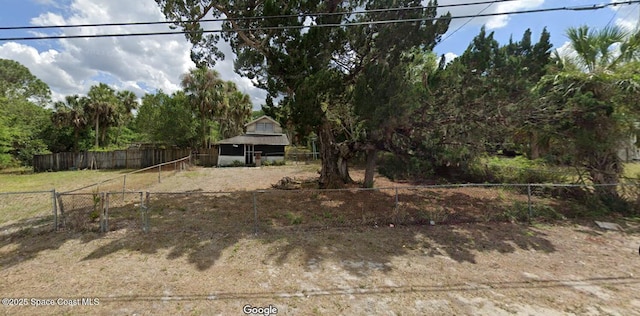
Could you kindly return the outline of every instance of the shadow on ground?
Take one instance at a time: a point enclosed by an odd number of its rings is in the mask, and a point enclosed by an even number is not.
[[[476,252],[510,253],[522,248],[554,253],[554,243],[544,234],[526,225],[498,221],[511,203],[487,194],[456,192],[443,193],[434,191],[406,192],[399,194],[397,205],[394,192],[372,191],[294,191],[274,190],[260,193],[240,192],[229,194],[214,194],[195,192],[188,194],[152,195],[148,212],[148,232],[144,233],[140,206],[135,202],[109,209],[109,233],[98,233],[98,218],[86,209],[67,211],[64,230],[53,232],[51,225],[32,226],[34,220],[18,222],[0,227],[1,268],[6,268],[37,257],[40,252],[57,249],[70,240],[77,240],[85,244],[102,240],[90,254],[80,260],[99,260],[122,250],[154,255],[161,250],[169,250],[165,258],[171,260],[184,257],[199,270],[205,270],[217,263],[223,251],[236,247],[241,240],[252,239],[271,246],[267,256],[255,259],[264,262],[280,264],[292,256],[301,256],[305,263],[321,260],[338,260],[342,262],[363,262],[386,269],[393,258],[415,251],[431,256],[444,255],[456,261],[475,263]],[[362,266],[346,264],[346,268],[355,274],[361,273]],[[51,223],[51,217],[40,219],[40,223]]]

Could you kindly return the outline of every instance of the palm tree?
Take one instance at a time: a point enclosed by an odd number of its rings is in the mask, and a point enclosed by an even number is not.
[[[195,68],[183,76],[181,84],[185,92],[188,96],[192,107],[197,112],[200,117],[202,126],[201,135],[201,140],[204,147],[209,147],[209,142],[210,128],[208,122],[219,113],[224,103],[224,97],[223,89],[224,81],[220,79],[220,75],[217,71],[205,68]]]
[[[92,121],[95,125],[95,147],[99,147],[99,139],[101,139],[104,145],[105,138],[109,125],[113,124],[113,119],[115,115],[118,102],[115,92],[111,87],[101,82],[99,85],[91,87],[88,94],[88,101],[86,105],[86,112],[90,113]],[[104,129],[100,130],[100,125],[102,124],[103,128]]]
[[[244,124],[248,121],[252,114],[252,104],[248,95],[236,90],[231,92],[227,95],[227,99],[229,100],[227,109],[225,115],[224,113],[225,120],[224,124],[221,124],[221,133],[222,137],[226,138],[235,136],[243,132]]]
[[[116,123],[118,127],[118,132],[115,141],[117,145],[118,139],[122,131],[122,127],[128,124],[133,118],[132,111],[138,107],[137,97],[132,91],[127,90],[117,92],[118,104],[118,110],[116,113]]]
[[[569,28],[566,34],[576,55],[568,62],[560,60],[556,57],[559,72],[540,81],[537,89],[542,92],[540,100],[544,106],[549,106],[552,121],[563,122],[561,126],[553,131],[562,141],[571,140],[574,158],[588,169],[590,180],[596,184],[607,184],[616,183],[623,171],[623,165],[617,153],[623,140],[634,134],[633,121],[640,113],[627,106],[629,95],[633,95],[634,91],[624,91],[625,82],[631,77],[624,75],[625,69],[621,66],[630,65],[640,56],[640,31],[628,32],[618,27],[606,27],[600,30],[590,29],[587,25],[575,28]],[[599,186],[595,190],[600,196],[619,197],[615,186]]]
[[[53,104],[55,111],[53,115],[54,124],[59,127],[70,126],[74,129],[74,141],[73,150],[75,154],[78,150],[78,145],[79,133],[87,127],[88,120],[85,111],[85,106],[87,102],[86,98],[75,95],[71,96],[66,96],[64,101],[59,101]]]
[[[640,44],[640,31],[638,30],[633,33],[627,32],[616,26],[610,26],[599,30],[591,29],[585,25],[578,27],[572,27],[567,30],[566,34],[577,57],[572,61],[579,66],[583,66],[588,73],[613,70],[618,66],[626,62],[638,59]],[[617,46],[619,50],[614,49]]]

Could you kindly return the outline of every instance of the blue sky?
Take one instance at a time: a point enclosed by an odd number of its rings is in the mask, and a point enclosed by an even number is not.
[[[99,82],[105,82],[119,89],[133,90],[138,96],[160,89],[170,93],[179,88],[180,76],[194,66],[189,57],[189,45],[182,35],[169,36],[59,40],[23,41],[0,41],[0,58],[17,60],[50,85],[57,100],[68,94],[85,94],[90,86]],[[526,29],[531,27],[534,42],[539,38],[541,30],[545,27],[549,30],[554,48],[566,50],[565,30],[571,26],[588,25],[595,28],[601,28],[608,24],[631,28],[636,25],[639,16],[638,3],[593,11],[567,11],[475,18],[463,27],[457,30],[466,20],[453,20],[445,40],[436,47],[436,52],[452,58],[462,53],[483,25],[495,33],[495,38],[503,44],[513,35],[514,40],[519,40]],[[154,0],[3,0],[3,9],[0,13],[0,26],[14,26],[149,21],[159,21],[164,19]],[[473,15],[484,9],[485,13],[514,11],[567,6],[583,6],[621,1],[617,0],[519,0],[493,4],[448,8],[453,15]],[[236,82],[241,90],[251,95],[256,109],[264,100],[265,92],[254,87],[251,81],[234,74],[230,48],[223,47],[228,59],[217,64],[216,68],[224,79]],[[105,30],[86,29],[80,30],[46,31],[68,34],[108,32],[124,32],[167,31],[166,26],[142,26],[135,29],[118,27]],[[0,31],[0,37],[25,36],[34,36],[34,31]],[[479,0],[440,0],[439,4],[452,4],[474,2]]]

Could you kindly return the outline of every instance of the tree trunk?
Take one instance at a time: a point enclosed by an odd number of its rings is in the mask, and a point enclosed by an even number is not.
[[[540,156],[540,149],[538,136],[536,132],[531,132],[530,135],[530,142],[529,140],[530,146],[530,153],[529,158],[533,160],[539,158]]]
[[[95,117],[95,147],[98,148],[99,146],[99,119],[97,114]]]
[[[106,139],[107,129],[107,125],[105,125],[101,131],[101,140],[102,146],[105,146],[107,144]]]
[[[79,132],[77,128],[74,128],[74,144],[73,151],[75,155],[78,151],[78,144]]]
[[[617,184],[620,176],[623,170],[620,160],[615,152],[611,152],[602,156],[591,157],[591,162],[589,168],[590,177],[594,184],[599,185],[608,185],[606,186],[596,186],[595,189],[596,194],[601,198],[608,199],[616,199],[620,198],[617,190],[617,186],[609,184]]]
[[[371,147],[366,149],[366,165],[364,181],[363,186],[365,188],[373,188],[374,184],[374,177],[376,165],[376,160],[378,151],[375,147],[371,146]]]
[[[202,136],[201,134],[202,140],[202,148],[207,148],[206,126],[206,120],[203,115],[201,120]]]
[[[345,183],[349,183],[351,180],[348,171],[347,159],[341,154],[331,129],[330,123],[324,118],[322,123],[318,128],[318,132],[320,144],[320,154],[322,166],[320,174],[319,184],[321,188],[338,188],[343,187]]]

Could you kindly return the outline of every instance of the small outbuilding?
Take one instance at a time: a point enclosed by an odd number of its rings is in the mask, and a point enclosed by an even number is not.
[[[262,116],[244,125],[245,127],[245,134],[222,140],[217,142],[218,148],[218,166],[223,166],[236,164],[239,162],[248,165],[256,164],[256,157],[263,162],[268,161],[272,162],[279,161],[283,161],[285,157],[285,146],[289,146],[289,141],[287,135],[283,133],[282,128],[278,122],[267,116]]]

